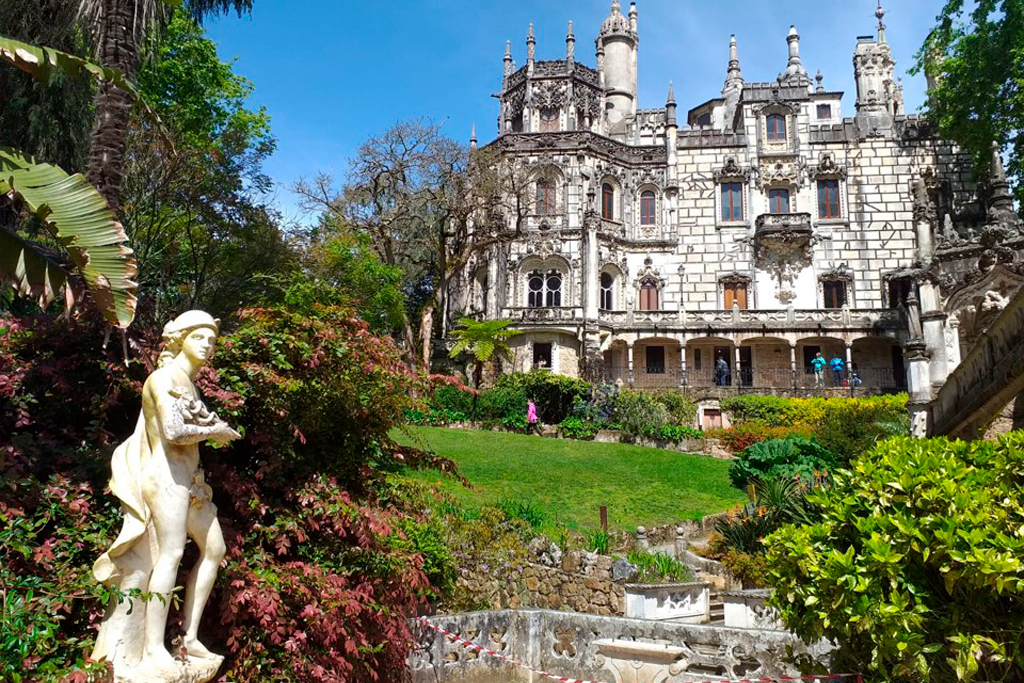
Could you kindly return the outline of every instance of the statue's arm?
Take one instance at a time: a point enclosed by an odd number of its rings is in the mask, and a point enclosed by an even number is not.
[[[187,400],[173,395],[174,387],[170,377],[154,375],[151,378],[152,385],[151,389],[162,434],[165,440],[171,444],[179,446],[194,444],[209,440],[220,442],[226,442],[239,438],[239,434],[222,420],[216,418],[209,425],[198,424],[192,419],[187,409]]]

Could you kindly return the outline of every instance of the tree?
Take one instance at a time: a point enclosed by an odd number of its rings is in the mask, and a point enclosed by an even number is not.
[[[20,200],[51,238],[52,246],[63,250],[82,274],[100,310],[110,323],[124,329],[131,323],[135,312],[135,261],[123,229],[103,197],[79,174],[69,175],[59,167],[44,163],[11,148],[0,148],[0,196],[8,195]],[[53,251],[32,242],[15,232],[0,228],[0,241],[4,248],[0,255],[0,277],[12,281],[19,294],[36,298],[43,307],[64,287],[69,307],[73,299],[71,287],[66,287],[67,273]],[[0,61],[5,61],[44,81],[57,71],[77,77],[89,72],[103,82],[120,83],[133,98],[136,93],[116,70],[104,69],[72,55],[48,48],[41,48],[0,36]]]
[[[476,391],[473,397],[472,417],[475,421],[477,404],[485,364],[493,359],[498,360],[512,359],[512,351],[507,341],[523,332],[510,327],[512,320],[495,320],[479,321],[468,318],[461,318],[458,323],[463,327],[452,330],[451,336],[457,341],[450,352],[450,357],[455,358],[462,353],[467,353],[473,358],[474,366],[473,378]]]
[[[246,106],[253,85],[217,57],[215,46],[189,14],[180,9],[171,17],[157,39],[150,42],[151,54],[138,74],[138,89],[159,117],[166,136],[173,140],[173,150],[154,134],[151,119],[136,112],[130,122],[122,190],[122,219],[141,262],[139,281],[156,319],[168,311],[199,307],[224,315],[269,296],[277,290],[265,275],[279,275],[296,265],[296,256],[280,226],[280,216],[267,204],[271,183],[262,166],[276,145],[265,109]]]
[[[129,81],[135,81],[142,60],[144,43],[149,30],[161,27],[168,17],[170,7],[181,4],[181,0],[75,0],[93,35],[96,59],[105,66],[115,68]],[[100,85],[95,102],[95,124],[92,132],[87,177],[106,199],[115,212],[119,209],[119,195],[124,166],[130,117],[133,103],[130,91],[121,84],[105,82]],[[198,22],[205,16],[233,10],[240,14],[251,10],[253,0],[188,0],[183,4]]]
[[[848,470],[836,470],[831,486],[822,487],[808,497],[821,521],[783,527],[766,539],[768,578],[774,589],[771,599],[787,626],[807,641],[827,638],[839,646],[833,665],[871,674],[870,679],[933,682],[1023,680],[1024,666],[1024,432],[1014,432],[995,442],[892,438],[854,459]]]
[[[955,141],[973,156],[979,177],[988,176],[993,140],[1008,152],[1007,172],[1013,183],[1018,205],[1024,205],[1024,0],[980,0],[969,5],[963,0],[947,0],[917,57],[914,73],[924,71],[929,78],[930,87],[926,104],[928,116],[943,135]]]
[[[402,268],[411,312],[403,333],[409,360],[429,369],[433,339],[449,317],[448,292],[452,280],[463,273],[472,258],[520,235],[529,207],[527,193],[529,185],[525,165],[492,149],[471,150],[442,135],[437,125],[423,122],[400,123],[363,144],[351,162],[346,182],[339,192],[333,188],[333,178],[323,173],[312,181],[301,181],[295,188],[307,209],[329,212],[339,217],[345,225],[370,235],[374,247],[384,263]]]

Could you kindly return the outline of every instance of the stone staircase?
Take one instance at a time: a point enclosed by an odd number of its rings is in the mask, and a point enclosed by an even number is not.
[[[708,624],[711,625],[723,626],[725,621],[724,612],[724,602],[717,591],[712,591],[710,597],[710,609],[709,613],[710,617]]]

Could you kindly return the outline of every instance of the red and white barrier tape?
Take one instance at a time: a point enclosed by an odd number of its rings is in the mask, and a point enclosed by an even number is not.
[[[560,676],[543,671],[462,638],[455,633],[446,630],[430,622],[427,617],[418,617],[420,623],[432,630],[443,635],[454,643],[462,647],[482,653],[495,658],[503,662],[528,670],[540,676],[564,683],[606,683],[601,681],[596,681]],[[774,683],[778,681],[803,681],[836,680],[846,678],[854,678],[857,683],[862,683],[862,676],[858,674],[826,674],[820,675],[791,677],[781,676],[773,678],[739,679],[735,681],[690,681],[682,683]]]

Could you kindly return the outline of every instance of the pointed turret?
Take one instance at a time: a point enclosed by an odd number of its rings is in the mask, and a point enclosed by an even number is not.
[[[504,75],[506,78],[511,75],[512,71],[511,40],[506,41],[505,51],[503,59],[504,67]]]
[[[877,41],[880,45],[886,43],[885,32],[885,24],[883,23],[883,19],[886,12],[882,7],[881,0],[878,0],[875,15],[878,21],[877,32]]]
[[[729,45],[729,59],[727,69],[727,75],[722,92],[723,96],[734,90],[742,90],[744,81],[742,75],[738,54],[737,40],[735,35],[731,35]]]
[[[606,102],[610,105],[606,112],[608,122],[614,126],[628,116],[635,114],[637,102],[637,49],[638,45],[637,22],[637,14],[635,3],[631,6],[628,19],[622,15],[619,0],[613,0],[610,13],[602,25],[596,41],[599,70],[603,75],[606,89]]]
[[[471,125],[470,145],[470,149],[473,150],[477,149],[477,136],[476,132],[475,123]]]
[[[991,190],[991,197],[989,202],[988,213],[989,223],[997,223],[1016,224],[1018,219],[1013,204],[1013,198],[1010,192],[1010,185],[1003,165],[1000,145],[994,140],[991,145],[991,158],[989,183]]]
[[[783,80],[786,84],[805,85],[810,85],[810,80],[801,60],[799,49],[800,49],[800,38],[795,26],[791,26],[787,36],[788,50],[788,60],[787,67],[783,75]]]
[[[534,26],[533,22],[529,22],[528,33],[526,40],[527,54],[527,61],[528,69],[532,69],[535,57],[535,45]]]
[[[668,126],[677,126],[676,115],[676,107],[677,107],[674,95],[674,90],[672,81],[669,81],[668,94],[666,104],[666,121]]]
[[[569,20],[568,25],[568,29],[566,37],[566,56],[567,64],[571,66],[574,62],[574,53],[575,37],[573,31],[573,22]]]
[[[878,23],[878,34],[877,39],[870,36],[859,37],[854,56],[854,72],[857,89],[856,107],[857,111],[857,124],[861,135],[882,134],[892,128],[893,116],[902,109],[894,73],[895,62],[892,57],[890,48],[885,39],[885,28],[882,19],[885,13],[879,1],[875,13]]]

